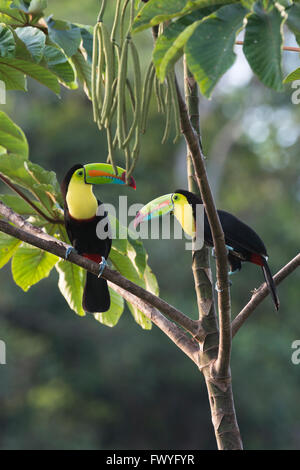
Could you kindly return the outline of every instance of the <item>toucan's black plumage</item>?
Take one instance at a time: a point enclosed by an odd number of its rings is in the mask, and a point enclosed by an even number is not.
[[[228,254],[228,260],[232,272],[241,269],[241,263],[247,261],[258,265],[262,268],[265,280],[270,291],[276,310],[279,308],[279,300],[277,295],[276,288],[270,269],[267,262],[268,257],[266,248],[263,242],[257,233],[250,227],[235,216],[223,210],[218,210],[219,217],[224,233],[226,245],[232,249]],[[179,189],[174,192],[184,195],[192,207],[194,217],[196,217],[196,204],[202,204],[202,199],[189,191]],[[207,245],[213,246],[212,235],[206,213],[204,213],[204,240]]]
[[[61,189],[64,200],[64,217],[66,230],[72,245],[78,253],[98,263],[102,262],[102,255],[106,260],[110,251],[112,242],[110,237],[102,240],[97,237],[96,228],[98,223],[107,216],[106,212],[100,216],[96,215],[97,207],[96,207],[94,215],[86,219],[78,219],[71,215],[67,201],[67,196],[70,182],[75,172],[81,168],[84,169],[83,165],[77,164],[68,171],[61,185]],[[83,296],[82,304],[85,311],[91,313],[107,311],[110,307],[110,297],[107,282],[106,280],[91,273],[87,272],[86,281]],[[87,202],[83,196],[82,205],[84,206]],[[97,200],[97,206],[102,205],[102,201]]]

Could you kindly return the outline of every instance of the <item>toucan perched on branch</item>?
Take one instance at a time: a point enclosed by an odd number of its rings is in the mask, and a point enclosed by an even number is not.
[[[107,212],[101,211],[101,215],[97,215],[98,211],[98,207],[102,205],[101,201],[97,200],[93,193],[92,184],[126,184],[126,171],[117,166],[117,174],[115,174],[112,164],[94,163],[85,165],[79,164],[75,165],[67,172],[61,185],[61,189],[64,200],[64,212],[65,226],[72,246],[66,251],[66,260],[73,248],[80,254],[100,264],[99,277],[89,272],[87,274],[82,303],[84,310],[89,313],[104,312],[108,310],[110,306],[110,296],[106,280],[100,277],[105,266],[111,247],[111,237],[99,239],[96,232],[97,224],[107,216]],[[135,189],[136,187],[133,177],[131,177],[129,185]]]
[[[226,246],[228,250],[228,261],[231,269],[229,275],[241,269],[241,262],[250,262],[260,266],[263,271],[264,277],[270,291],[276,310],[279,308],[279,302],[274,281],[267,262],[268,258],[266,248],[263,242],[256,232],[250,227],[233,215],[222,210],[218,210],[218,213],[225,237]],[[134,224],[136,226],[144,220],[148,220],[168,213],[173,212],[183,229],[189,236],[196,236],[196,226],[195,221],[197,204],[202,204],[202,200],[194,194],[185,190],[177,190],[173,193],[162,196],[150,202],[146,205],[137,213]],[[206,213],[204,211],[204,241],[209,246],[213,246],[213,240],[209,224]]]

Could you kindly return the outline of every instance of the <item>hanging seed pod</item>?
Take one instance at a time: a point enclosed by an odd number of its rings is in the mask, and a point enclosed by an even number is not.
[[[166,142],[169,136],[171,125],[171,119],[172,105],[172,101],[170,87],[167,88],[166,97],[166,120],[164,133],[161,144],[167,143]]]
[[[146,125],[148,114],[153,84],[153,82],[155,74],[155,70],[152,62],[151,62],[147,70],[145,78],[144,83],[142,98],[142,110],[141,127],[141,131],[144,135],[146,129]]]
[[[181,135],[180,124],[180,113],[175,84],[175,77],[174,70],[167,75],[167,79],[168,87],[170,91],[170,96],[172,104],[174,120],[175,128],[175,137],[172,143],[176,143],[178,139],[179,139]]]
[[[141,72],[138,54],[136,47],[132,41],[130,41],[130,49],[133,63],[134,79],[134,107],[135,105],[133,122],[126,138],[122,144],[122,148],[126,147],[131,139],[136,128],[140,128],[141,112],[141,103],[140,98],[142,90]],[[139,139],[139,131],[136,135],[137,135]]]
[[[120,148],[122,147],[122,143],[124,140],[125,131],[124,120],[124,113],[125,101],[127,68],[128,50],[129,38],[127,37],[123,45],[119,67],[118,81],[117,90],[118,99],[117,118],[117,127],[118,143]]]
[[[103,125],[109,114],[111,108],[112,102],[112,95],[111,91],[114,79],[114,49],[112,44],[110,40],[109,34],[106,25],[103,23],[100,24],[101,30],[101,35],[103,43],[103,47],[106,67],[105,68],[105,92],[101,116],[101,124]]]
[[[99,109],[97,97],[97,69],[98,47],[98,33],[99,25],[98,23],[94,26],[93,37],[93,45],[92,66],[92,78],[91,76],[92,82],[92,94],[93,114],[93,118],[96,123],[99,117]]]

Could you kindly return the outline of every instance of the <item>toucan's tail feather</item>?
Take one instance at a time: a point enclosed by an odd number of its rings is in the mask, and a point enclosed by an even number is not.
[[[84,310],[89,313],[93,313],[106,312],[110,307],[110,296],[108,288],[107,281],[101,277],[99,278],[95,275],[89,272],[87,272],[86,282],[83,295],[82,304]]]
[[[276,287],[267,261],[264,257],[263,259],[263,264],[262,268],[264,276],[266,282],[272,297],[276,310],[278,311],[280,303],[279,300],[277,293]]]

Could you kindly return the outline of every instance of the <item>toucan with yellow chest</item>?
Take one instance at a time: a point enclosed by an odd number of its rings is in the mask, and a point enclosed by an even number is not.
[[[253,263],[261,267],[276,309],[279,310],[279,301],[274,281],[269,267],[267,261],[268,257],[266,248],[263,241],[255,231],[235,216],[223,210],[218,210],[219,219],[222,226],[225,238],[225,242],[228,252],[228,262],[230,266],[230,275],[240,270],[243,262],[248,262]],[[142,221],[151,219],[172,212],[181,225],[184,231],[193,238],[196,234],[196,208],[198,204],[202,204],[200,197],[188,191],[179,189],[172,193],[157,198],[146,205],[137,213],[134,224],[136,228]],[[213,247],[213,240],[207,216],[204,210],[204,242],[209,246]]]
[[[83,294],[82,305],[84,310],[89,313],[104,312],[110,308],[110,298],[107,281],[100,277],[105,266],[111,247],[112,242],[107,229],[107,236],[99,238],[97,235],[97,226],[100,221],[107,217],[107,213],[103,210],[99,211],[99,208],[103,203],[94,196],[92,184],[126,184],[126,171],[118,166],[116,174],[112,165],[103,163],[93,163],[84,165],[80,164],[75,165],[68,171],[63,180],[61,185],[61,189],[64,200],[64,217],[66,230],[72,246],[66,251],[66,260],[72,250],[76,250],[77,253],[100,264],[99,277],[87,271],[86,281]],[[133,176],[127,184],[135,189],[136,185]]]

